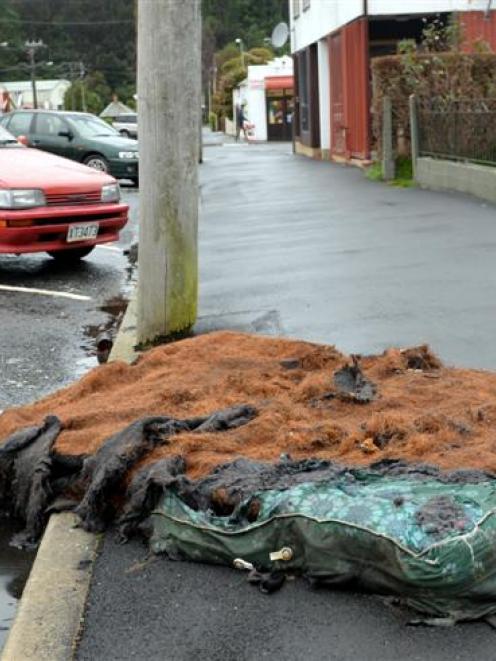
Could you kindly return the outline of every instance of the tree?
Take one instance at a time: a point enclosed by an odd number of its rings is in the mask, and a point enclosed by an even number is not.
[[[218,74],[217,85],[217,91],[213,98],[213,112],[219,117],[233,117],[232,97],[233,89],[242,81],[247,77],[247,65],[264,64],[274,58],[274,52],[267,48],[258,47],[245,52],[242,56],[238,47],[234,44],[229,44],[216,55],[216,61]]]
[[[97,71],[87,75],[84,79],[77,79],[66,92],[64,100],[64,107],[68,110],[75,110],[79,111],[84,109],[83,98],[83,85],[87,110],[92,113],[99,114],[109,102],[112,92],[106,81],[105,77],[102,72]]]
[[[11,51],[0,48],[0,80],[27,79],[26,59],[23,44],[28,39],[42,39],[49,47],[38,65],[37,76],[43,78],[53,78],[57,69],[43,66],[43,60],[51,60],[58,66],[70,62],[83,62],[86,70],[90,74],[97,72],[104,78],[109,94],[101,100],[109,103],[112,93],[116,93],[122,100],[131,105],[136,88],[136,0],[0,0],[0,42],[9,41],[17,48]],[[288,0],[203,0],[202,80],[205,90],[214,77],[215,53],[240,37],[248,49],[263,45],[277,23],[288,18]]]

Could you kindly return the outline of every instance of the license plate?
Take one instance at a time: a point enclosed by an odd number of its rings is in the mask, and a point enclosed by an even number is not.
[[[70,226],[67,233],[67,242],[72,242],[83,241],[93,239],[97,237],[99,227],[99,223],[89,223],[87,224],[75,224]]]

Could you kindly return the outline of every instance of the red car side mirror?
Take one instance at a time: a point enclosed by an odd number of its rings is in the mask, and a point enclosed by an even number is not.
[[[25,146],[29,146],[29,141],[26,135],[21,135],[17,137],[18,144],[19,143]]]

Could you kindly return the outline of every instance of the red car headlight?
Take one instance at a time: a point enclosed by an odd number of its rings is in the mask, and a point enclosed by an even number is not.
[[[24,209],[45,206],[46,202],[43,191],[36,189],[0,189],[0,209]]]

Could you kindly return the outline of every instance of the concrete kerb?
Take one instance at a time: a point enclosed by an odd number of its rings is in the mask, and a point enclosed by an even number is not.
[[[135,290],[130,300],[109,357],[110,361],[120,360],[130,363],[140,354],[135,349],[137,341],[137,298]]]
[[[101,538],[76,527],[77,518],[72,512],[51,515],[22,596],[12,628],[0,657],[0,661],[68,661],[74,658],[78,640],[84,620],[84,614],[94,566]],[[109,359],[132,362],[138,354],[134,349],[136,342],[136,299],[134,295],[128,306]]]

